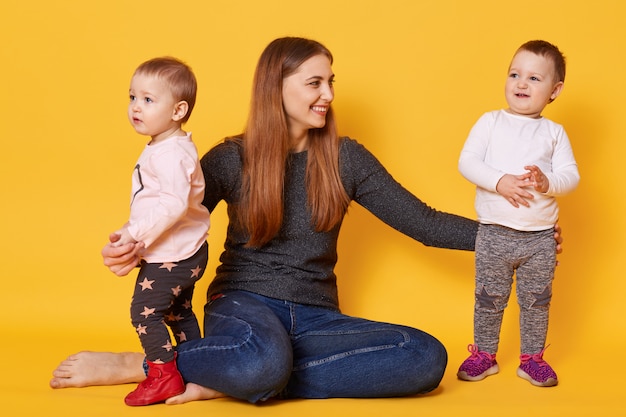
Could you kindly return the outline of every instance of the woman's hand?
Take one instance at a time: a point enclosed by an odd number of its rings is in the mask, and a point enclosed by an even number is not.
[[[132,243],[127,243],[120,246],[114,246],[120,240],[120,234],[112,233],[109,237],[109,242],[101,251],[104,265],[108,267],[113,273],[120,277],[126,275],[138,265],[140,260],[139,252],[144,248],[144,244],[142,242]]]
[[[554,237],[555,241],[556,239],[557,244],[556,249],[556,253],[558,254],[562,253],[562,245],[563,239],[561,235],[561,229],[557,222],[554,227],[554,232],[555,230]]]

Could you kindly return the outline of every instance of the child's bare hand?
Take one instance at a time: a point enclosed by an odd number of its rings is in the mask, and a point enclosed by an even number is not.
[[[112,239],[110,242],[112,246],[117,247],[122,246],[128,243],[136,243],[136,242],[133,238],[128,231],[127,227],[123,227],[123,228],[111,234],[111,236],[118,236],[117,240],[113,241]]]
[[[526,172],[525,174],[519,175],[506,174],[501,178],[496,187],[496,191],[505,198],[512,205],[517,208],[521,205],[524,206],[529,207],[530,205],[528,201],[533,199],[533,195],[524,189],[530,185],[529,181],[531,174]]]
[[[524,166],[524,169],[528,170],[530,174],[530,180],[535,190],[541,193],[546,193],[549,188],[549,180],[541,170],[540,168],[535,165]]]

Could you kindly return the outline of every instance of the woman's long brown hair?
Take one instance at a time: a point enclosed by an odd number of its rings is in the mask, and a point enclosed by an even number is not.
[[[333,59],[329,50],[316,41],[301,38],[288,37],[276,39],[269,44],[260,57],[254,77],[250,112],[246,129],[243,135],[243,162],[241,199],[238,211],[240,223],[249,234],[248,247],[261,247],[276,236],[283,222],[284,204],[283,192],[287,160],[290,152],[290,142],[286,117],[283,109],[282,94],[283,79],[294,73],[302,63],[314,56],[322,54],[328,57],[332,64]],[[333,111],[329,107],[324,128],[309,129],[307,166],[306,174],[307,200],[315,230],[328,231],[340,222],[349,204],[349,200],[340,178],[339,165],[339,141]]]

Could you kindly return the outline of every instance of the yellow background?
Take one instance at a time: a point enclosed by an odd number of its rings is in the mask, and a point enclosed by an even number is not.
[[[553,416],[624,415],[623,386],[625,337],[623,267],[626,200],[623,195],[624,105],[621,82],[626,72],[626,5],[621,0],[525,2],[442,0],[296,2],[292,0],[208,1],[24,1],[4,1],[0,7],[0,123],[2,138],[0,157],[2,204],[0,252],[2,269],[2,406],[11,415],[61,414],[71,416],[152,415],[322,415],[525,415],[540,413]],[[109,233],[126,221],[131,169],[146,140],[135,133],[126,119],[128,82],[136,64],[154,56],[175,55],[194,67],[200,86],[197,105],[188,125],[202,154],[224,136],[241,132],[246,119],[252,75],[257,58],[270,40],[287,35],[311,37],[324,43],[335,53],[336,109],[341,133],[355,138],[367,146],[402,184],[434,207],[474,218],[472,186],[456,171],[457,158],[469,129],[483,112],[505,106],[503,90],[508,63],[515,49],[526,40],[541,38],[557,44],[569,58],[565,92],[544,113],[567,128],[583,178],[576,192],[560,199],[565,245],[556,277],[546,358],[561,376],[558,388],[538,389],[515,376],[519,351],[517,308],[514,296],[505,316],[499,358],[501,373],[477,384],[462,383],[454,376],[472,338],[473,254],[426,248],[390,229],[360,207],[352,206],[340,240],[339,282],[341,303],[345,313],[420,327],[440,338],[449,349],[450,363],[441,388],[427,397],[369,400],[290,401],[253,406],[232,400],[188,404],[174,409],[161,405],[138,409],[127,408],[121,400],[132,386],[53,390],[47,386],[51,371],[67,354],[83,349],[120,351],[141,349],[127,317],[134,277],[116,278],[102,265],[100,251]],[[223,243],[226,220],[223,202],[214,213],[210,239],[210,270],[214,269]],[[200,312],[210,272],[196,290],[195,307]]]

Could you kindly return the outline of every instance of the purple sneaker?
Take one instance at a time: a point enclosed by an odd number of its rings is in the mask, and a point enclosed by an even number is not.
[[[526,354],[522,354],[520,357],[521,364],[517,370],[517,375],[522,378],[528,381],[535,386],[544,387],[549,387],[557,385],[558,381],[556,373],[548,363],[543,360],[543,353],[547,347],[538,353],[532,355]]]
[[[490,375],[498,373],[499,368],[495,358],[496,354],[491,354],[487,352],[478,350],[478,346],[474,344],[468,345],[468,350],[472,354],[461,365],[457,373],[458,378],[465,381],[479,381]]]

